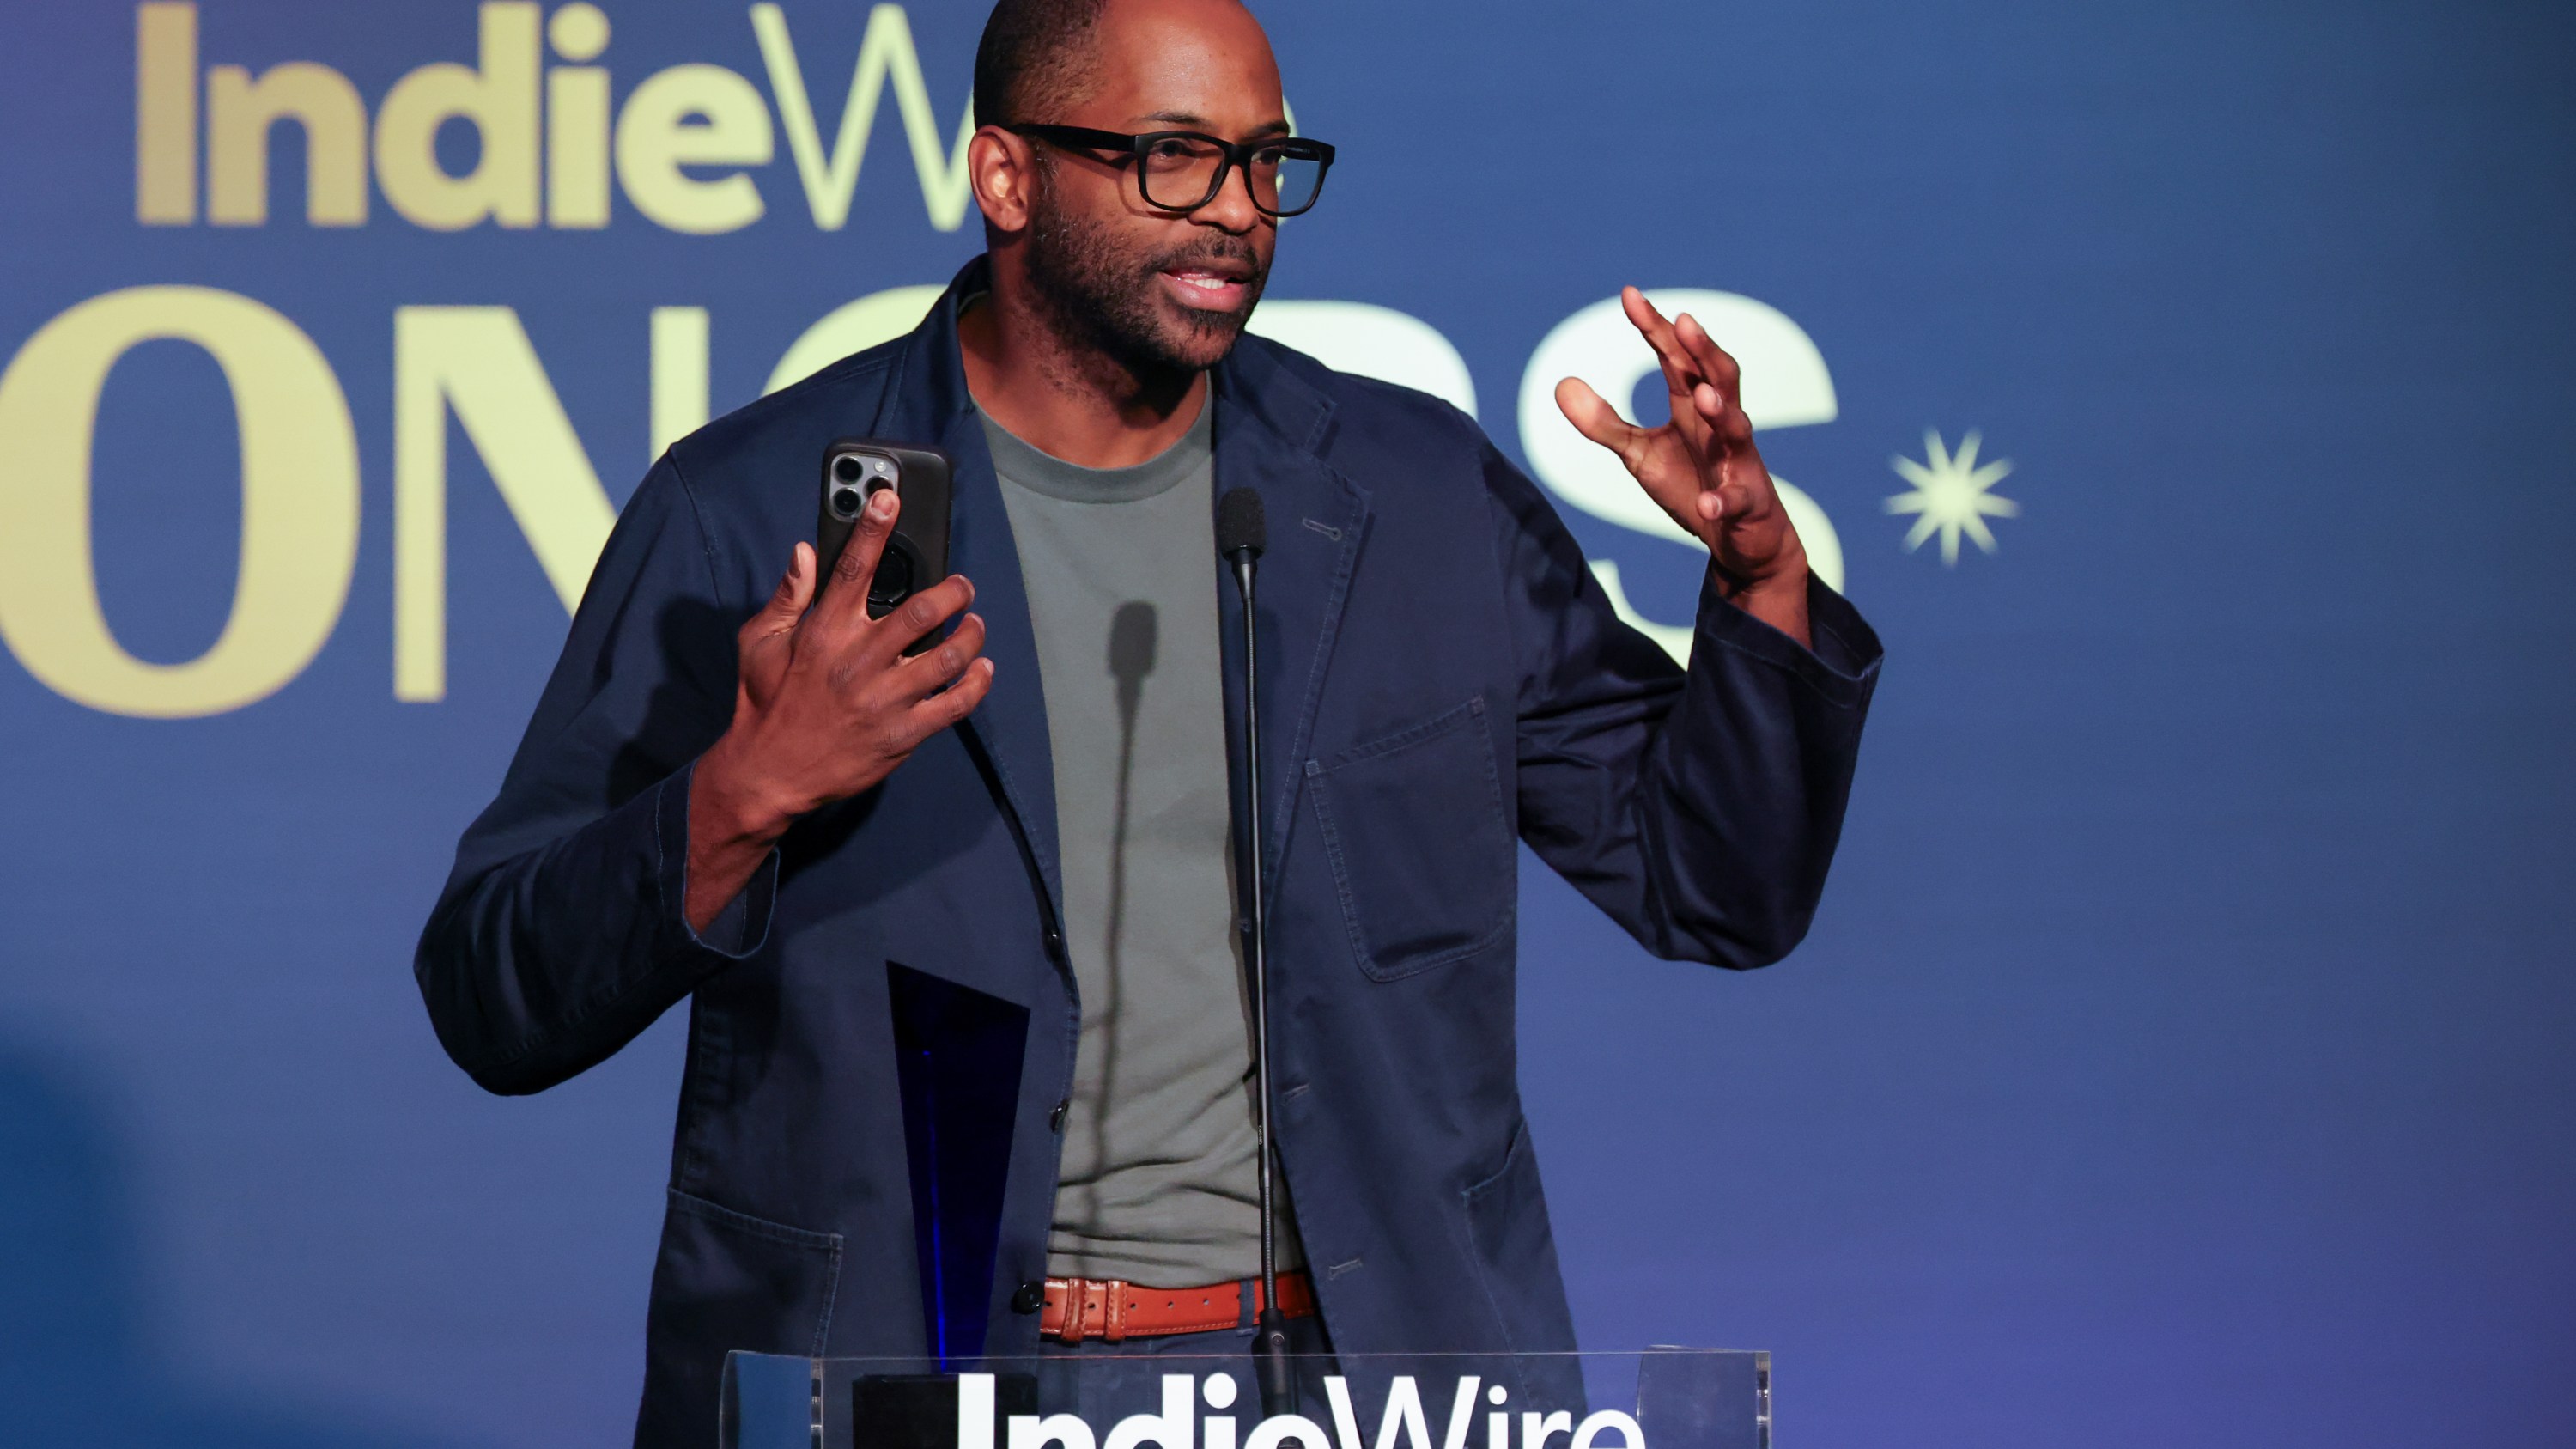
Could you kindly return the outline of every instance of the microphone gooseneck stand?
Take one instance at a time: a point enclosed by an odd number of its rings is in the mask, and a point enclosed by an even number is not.
[[[1271,1131],[1273,1107],[1263,859],[1262,786],[1257,689],[1257,649],[1254,606],[1256,562],[1266,546],[1266,521],[1260,495],[1240,486],[1220,497],[1216,523],[1219,552],[1231,565],[1242,600],[1245,845],[1240,880],[1247,903],[1246,951],[1253,1007],[1256,1083],[1261,1307],[1256,1320],[1254,1350],[1264,1416],[1291,1414],[1299,1407],[1285,1319],[1279,1305],[1276,1266],[1276,1232]]]

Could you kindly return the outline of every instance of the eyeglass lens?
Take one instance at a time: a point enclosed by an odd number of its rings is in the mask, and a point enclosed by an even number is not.
[[[1147,203],[1168,210],[1192,210],[1212,200],[1218,188],[1218,172],[1225,160],[1225,150],[1209,142],[1176,137],[1157,138],[1147,149],[1140,179]],[[1314,159],[1267,148],[1254,152],[1246,169],[1252,197],[1258,209],[1275,214],[1294,214],[1312,204],[1322,176],[1322,166]]]

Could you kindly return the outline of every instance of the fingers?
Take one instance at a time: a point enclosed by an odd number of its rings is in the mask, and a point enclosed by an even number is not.
[[[1735,360],[1720,347],[1697,319],[1686,312],[1678,319],[1674,329],[1676,340],[1703,379],[1714,384],[1731,401],[1737,400],[1741,371]]]
[[[922,701],[950,686],[980,657],[987,636],[984,622],[977,614],[966,614],[947,638],[920,655],[900,662],[896,667],[903,697]]]
[[[1554,393],[1556,402],[1572,426],[1585,437],[1619,454],[1624,461],[1628,460],[1646,431],[1628,422],[1588,384],[1578,378],[1568,377],[1559,382]]]
[[[1621,295],[1623,310],[1629,319],[1661,354],[1674,344],[1671,325],[1637,286],[1624,286]]]
[[[800,541],[793,546],[788,569],[763,612],[780,617],[791,624],[802,615],[811,600],[818,579],[813,545]]]
[[[894,488],[880,488],[871,494],[837,559],[832,564],[832,586],[819,613],[841,626],[865,618],[867,588],[898,518],[900,505]]]
[[[967,614],[947,639],[917,657],[899,660],[881,676],[890,693],[888,719],[896,754],[906,758],[927,739],[965,719],[988,695],[995,672],[993,661],[980,655],[987,635],[981,616]]]
[[[1697,320],[1685,313],[1676,325],[1676,336],[1704,380],[1692,388],[1692,414],[1706,427],[1706,436],[1717,445],[1711,454],[1728,453],[1749,446],[1753,428],[1740,403],[1741,370],[1735,360],[1720,347]]]
[[[1753,444],[1752,424],[1740,405],[1713,385],[1703,383],[1693,391],[1693,410],[1705,420],[1717,445],[1709,450],[1712,477],[1698,504],[1700,515],[1711,522],[1759,515],[1775,495],[1767,470]]]
[[[976,658],[964,671],[953,686],[921,703],[916,710],[916,722],[926,727],[923,738],[962,722],[988,696],[995,674],[994,662],[988,658]]]
[[[794,630],[810,602],[816,583],[813,547],[800,541],[793,548],[788,569],[767,601],[740,629],[737,642],[747,648],[754,640]]]
[[[910,758],[927,740],[966,719],[989,693],[996,669],[991,660],[978,657],[965,665],[949,688],[916,701],[893,701],[880,696],[881,704],[853,723],[857,728],[845,739],[852,748],[843,753],[866,760],[858,779],[844,781],[831,798],[845,798],[871,788]],[[923,661],[915,660],[905,662],[904,669]],[[880,677],[895,678],[893,670]]]
[[[1731,446],[1749,442],[1752,432],[1749,418],[1727,393],[1710,383],[1701,383],[1694,389],[1691,400],[1696,413],[1708,426],[1712,435]]]
[[[1736,361],[1719,346],[1697,319],[1686,314],[1676,324],[1676,336],[1704,380],[1693,388],[1690,412],[1705,430],[1705,455],[1722,483],[1745,471],[1741,461],[1752,456],[1752,425],[1740,402],[1741,371]],[[1753,500],[1748,496],[1730,500],[1728,512],[1739,512]],[[1758,481],[1764,478],[1757,458],[1750,471]],[[1742,484],[1744,490],[1765,486],[1768,481]]]
[[[1637,287],[1629,286],[1622,290],[1623,310],[1654,350],[1670,394],[1677,399],[1685,396],[1701,378],[1675,330],[1674,324],[1666,320]]]
[[[899,661],[881,676],[890,715],[886,715],[895,753],[906,757],[932,736],[966,718],[988,693],[996,666],[980,653],[985,641],[985,626],[979,615],[967,614],[948,638],[919,656]]]
[[[974,596],[973,585],[961,575],[953,575],[934,586],[916,591],[875,625],[876,636],[869,652],[881,658],[891,658],[967,608]]]

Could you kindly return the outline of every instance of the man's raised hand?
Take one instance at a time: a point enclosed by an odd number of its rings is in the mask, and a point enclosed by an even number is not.
[[[1806,645],[1808,641],[1805,553],[1752,439],[1751,425],[1739,402],[1739,367],[1687,312],[1674,323],[1663,318],[1636,287],[1622,290],[1623,311],[1654,349],[1670,395],[1672,421],[1651,429],[1631,424],[1582,380],[1570,377],[1557,384],[1555,400],[1577,431],[1612,451],[1675,522],[1708,546],[1729,600]]]
[[[915,594],[881,620],[867,617],[868,588],[901,506],[893,489],[874,492],[833,567],[832,585],[816,604],[816,551],[800,541],[775,594],[738,632],[738,688],[732,725],[698,762],[691,779],[687,918],[702,931],[741,890],[773,844],[798,817],[874,787],[928,738],[962,720],[982,701],[992,684],[993,664],[981,656],[985,629],[979,616],[966,613],[949,637],[917,656],[904,657],[903,648],[964,611],[974,596],[970,582],[956,574]]]

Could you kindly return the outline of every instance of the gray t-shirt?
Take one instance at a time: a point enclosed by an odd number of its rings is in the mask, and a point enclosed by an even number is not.
[[[1205,406],[1188,434],[1158,457],[1130,468],[1090,469],[1052,458],[984,417],[1030,602],[1052,749],[1067,945],[1083,1007],[1049,1253],[1049,1273],[1175,1288],[1250,1277],[1258,1272],[1257,1156],[1248,993],[1234,921],[1230,807],[1212,515],[1212,406]],[[1302,1262],[1279,1182],[1281,1267]]]

